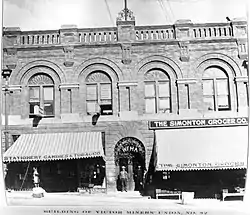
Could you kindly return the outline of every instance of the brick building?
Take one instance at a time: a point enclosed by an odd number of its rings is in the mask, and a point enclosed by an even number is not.
[[[32,167],[37,167],[40,177],[40,184],[46,191],[67,191],[85,187],[92,188],[97,192],[102,190],[113,191],[119,189],[118,176],[121,165],[125,166],[129,174],[128,189],[138,189],[138,166],[142,167],[144,188],[149,190],[162,187],[183,190],[195,190],[198,197],[200,189],[203,196],[208,186],[213,187],[213,195],[220,189],[236,186],[244,186],[244,177],[246,170],[247,149],[248,99],[247,42],[246,21],[235,19],[230,22],[220,23],[193,23],[189,20],[178,20],[173,25],[151,26],[136,26],[134,16],[130,10],[124,19],[124,10],[117,16],[117,27],[79,29],[75,26],[62,26],[59,30],[37,31],[22,31],[18,28],[4,28],[3,43],[3,66],[12,70],[7,94],[3,98],[3,116],[8,115],[6,128],[8,141],[3,140],[4,160],[8,168],[6,179],[7,186],[14,189],[32,189]]]

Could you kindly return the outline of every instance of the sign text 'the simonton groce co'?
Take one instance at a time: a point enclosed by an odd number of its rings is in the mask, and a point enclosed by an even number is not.
[[[177,120],[170,120],[150,121],[149,124],[149,129],[162,129],[183,128],[202,127],[207,127],[226,126],[231,126],[244,125],[248,125],[248,118],[246,117],[235,117],[233,118],[226,118],[206,119],[197,119]]]

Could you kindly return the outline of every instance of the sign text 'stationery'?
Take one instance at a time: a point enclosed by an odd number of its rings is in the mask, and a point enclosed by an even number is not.
[[[196,119],[176,120],[168,120],[150,121],[149,124],[149,129],[163,129],[182,128],[203,127],[207,127],[226,126],[231,126],[244,125],[248,125],[248,118],[246,117],[235,117],[233,118],[226,118],[206,119]]]

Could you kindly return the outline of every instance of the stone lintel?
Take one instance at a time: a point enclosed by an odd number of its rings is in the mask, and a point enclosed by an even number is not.
[[[192,78],[187,78],[183,79],[180,79],[176,80],[177,84],[193,84],[197,83],[197,80]]]
[[[248,82],[248,77],[247,76],[243,76],[241,77],[235,77],[235,81],[238,82]]]
[[[68,89],[75,88],[79,88],[79,84],[77,83],[67,83],[59,85],[59,89]]]
[[[138,84],[138,82],[130,81],[123,81],[125,82],[120,82],[117,84],[119,88],[120,87],[124,87],[137,86]]]

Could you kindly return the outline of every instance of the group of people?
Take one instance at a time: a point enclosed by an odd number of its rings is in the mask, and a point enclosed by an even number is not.
[[[140,191],[142,190],[143,186],[143,171],[141,167],[142,166],[138,166],[138,168],[136,172],[134,173],[135,189],[135,190]],[[122,165],[121,170],[119,174],[119,178],[121,186],[121,190],[123,193],[123,191],[127,192],[128,177],[128,172],[126,170],[125,166],[123,166]]]

